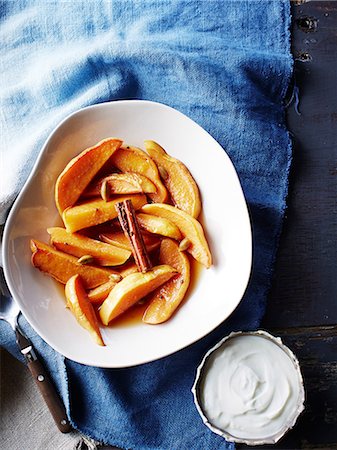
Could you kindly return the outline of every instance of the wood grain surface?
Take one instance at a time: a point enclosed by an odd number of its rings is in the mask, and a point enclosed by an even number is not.
[[[294,140],[293,165],[290,180],[287,217],[285,221],[279,249],[272,288],[268,300],[267,311],[262,326],[276,335],[280,335],[298,357],[302,368],[306,392],[306,408],[295,427],[277,445],[260,447],[264,449],[307,449],[326,450],[337,449],[337,1],[318,1],[310,2],[296,1],[292,6],[293,19],[292,48],[295,59],[295,72],[294,87],[298,92],[288,109],[288,125]],[[249,448],[242,445],[237,448]]]
[[[337,2],[295,0],[292,5],[293,20],[292,45],[295,62],[294,92],[298,91],[288,109],[288,124],[294,140],[293,161],[289,190],[288,208],[278,254],[272,287],[268,300],[267,310],[262,327],[275,335],[279,335],[298,357],[302,368],[306,393],[306,408],[294,428],[275,446],[253,447],[257,450],[278,449],[337,450],[337,203]],[[238,445],[237,449],[248,449],[246,445]]]

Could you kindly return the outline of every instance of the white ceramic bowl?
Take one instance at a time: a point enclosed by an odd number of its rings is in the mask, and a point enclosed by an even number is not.
[[[28,321],[40,336],[56,350],[72,360],[85,364],[103,367],[126,367],[151,361],[163,357],[179,350],[203,337],[227,318],[237,306],[245,290],[251,270],[251,230],[246,204],[236,172],[228,156],[218,143],[202,128],[183,114],[165,105],[148,101],[128,100],[100,104],[81,109],[68,117],[53,131],[45,143],[33,170],[12,209],[5,227],[3,243],[3,257],[5,273],[11,292]],[[203,215],[207,237],[215,263],[210,269],[202,271],[196,285],[176,315],[165,324],[153,326],[140,323],[127,326],[101,328],[107,347],[99,347],[92,340],[88,332],[81,327],[65,307],[64,296],[57,283],[33,267],[30,262],[31,255],[29,242],[32,237],[48,243],[46,228],[61,223],[54,203],[53,190],[57,177],[69,160],[86,148],[107,137],[121,137],[127,144],[143,147],[143,140],[150,139],[159,142],[171,155],[180,159],[187,165],[200,188],[203,204]]]

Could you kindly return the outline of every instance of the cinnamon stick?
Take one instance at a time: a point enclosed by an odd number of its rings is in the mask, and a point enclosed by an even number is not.
[[[132,250],[135,261],[139,271],[144,273],[151,269],[152,265],[148,254],[144,242],[142,235],[140,231],[135,212],[132,202],[128,199],[123,201],[116,204],[116,209],[118,214],[118,218],[121,226],[123,230],[131,245]]]

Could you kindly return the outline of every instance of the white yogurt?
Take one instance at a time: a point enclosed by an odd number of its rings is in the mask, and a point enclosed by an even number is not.
[[[210,424],[234,437],[248,439],[260,439],[284,433],[281,431],[292,426],[303,406],[304,393],[301,375],[298,368],[295,364],[293,355],[289,350],[285,351],[281,346],[281,340],[279,344],[265,336],[272,336],[265,334],[241,334],[227,340],[208,356],[203,367],[199,387],[199,400],[201,409]]]

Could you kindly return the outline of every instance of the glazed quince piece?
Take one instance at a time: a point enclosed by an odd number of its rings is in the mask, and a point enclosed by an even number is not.
[[[127,310],[141,299],[171,278],[177,273],[175,269],[168,265],[161,265],[153,268],[145,273],[134,273],[127,276],[112,289],[109,295],[103,303],[99,312],[102,323],[106,325],[112,320]]]
[[[93,288],[102,284],[110,280],[111,275],[116,274],[114,271],[89,265],[83,265],[78,262],[78,258],[57,250],[52,247],[37,240],[31,240],[31,246],[32,256],[31,260],[33,265],[41,271],[52,277],[64,285],[74,274],[80,274],[85,287],[87,289]]]
[[[56,205],[61,215],[65,209],[74,205],[82,193],[101,168],[122,144],[122,140],[109,138],[102,141],[94,146],[83,151],[69,162],[56,181],[55,190],[55,199]]]
[[[137,210],[146,203],[146,197],[142,194],[133,194],[135,195],[121,196],[116,196],[108,202],[102,199],[94,199],[66,209],[63,213],[63,221],[68,232],[75,232],[79,230],[106,222],[117,217],[116,204],[130,198],[136,211]]]
[[[110,280],[93,289],[91,289],[87,292],[89,301],[93,304],[96,305],[101,305],[102,303],[107,297],[112,289],[116,284],[116,282],[112,280]]]
[[[65,228],[58,227],[47,228],[47,231],[50,235],[51,244],[59,250],[63,251],[66,253],[79,257],[90,255],[93,257],[93,262],[105,266],[115,266],[124,264],[131,257],[131,251],[84,236],[78,233],[68,233]]]
[[[115,231],[113,232],[105,232],[100,234],[100,238],[102,241],[121,248],[126,250],[131,251],[131,246],[129,240],[122,231]],[[160,246],[160,242],[161,242],[160,238],[150,233],[142,232],[144,242],[146,249],[149,253],[156,249]]]
[[[198,186],[186,166],[179,160],[168,155],[164,149],[160,145],[153,141],[147,140],[144,144],[147,152],[155,162],[158,168],[165,185],[170,193],[173,203],[180,209],[184,211],[193,217],[198,219],[201,209],[201,201]]]
[[[170,239],[163,239],[161,243],[159,260],[160,264],[167,264],[175,268],[179,273],[173,277],[156,290],[151,296],[149,300],[149,304],[143,316],[143,322],[150,324],[158,324],[167,321],[175,311],[183,300],[190,283],[190,264],[187,255],[179,250],[179,245],[174,241]]]
[[[123,268],[120,268],[118,275],[116,274],[111,275],[111,280],[95,288],[88,291],[88,297],[91,303],[96,305],[100,305],[107,297],[112,289],[116,284],[116,283],[120,281],[127,276],[133,273],[138,273],[138,269],[135,263],[130,262],[123,265]]]
[[[156,187],[153,182],[146,177],[142,175],[134,173],[114,173],[90,184],[83,194],[83,196],[89,197],[102,196],[102,186],[105,191],[105,196],[107,197],[118,194],[123,195],[123,194],[150,193],[156,193]]]
[[[208,268],[212,265],[212,257],[201,224],[191,216],[185,212],[173,206],[165,204],[154,203],[152,204],[144,205],[140,211],[148,214],[152,214],[161,217],[166,218],[174,223],[180,230],[184,238],[186,238],[191,242],[187,249],[187,251],[199,262]]]
[[[160,178],[160,176],[156,165],[149,156],[145,152],[138,148],[129,146],[131,147],[122,147],[112,155],[111,161],[112,165],[125,173],[136,173],[144,176],[151,180],[156,187],[156,192],[149,194],[149,196],[153,202],[166,202],[168,199],[168,193]]]
[[[79,324],[89,332],[97,344],[103,346],[105,345],[102,338],[97,318],[93,307],[89,300],[82,283],[80,275],[75,275],[67,281],[65,288],[65,295],[67,300],[67,304]]]
[[[122,277],[123,278],[124,278],[129,275],[134,273],[138,273],[138,269],[137,265],[133,262],[129,262],[124,265],[119,272]]]
[[[174,223],[167,219],[162,217],[155,216],[150,214],[138,213],[137,216],[138,223],[141,228],[149,232],[149,233],[158,234],[166,237],[170,237],[177,240],[182,240],[182,235],[178,227]]]

